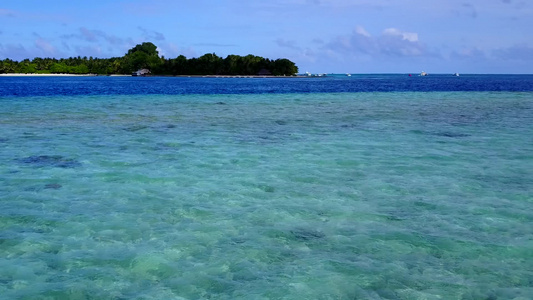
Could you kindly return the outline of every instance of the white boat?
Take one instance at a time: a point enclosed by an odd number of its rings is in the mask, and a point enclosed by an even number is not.
[[[132,76],[149,76],[151,74],[150,70],[146,69],[141,69],[137,71],[132,73]]]
[[[429,76],[427,75],[429,74],[424,71],[422,71],[419,76]]]
[[[328,76],[326,75],[328,74],[324,73],[313,74],[309,72],[304,72],[306,73],[302,75],[304,76],[311,77],[323,77]]]
[[[459,73],[455,73],[452,75],[458,77],[459,75]]]

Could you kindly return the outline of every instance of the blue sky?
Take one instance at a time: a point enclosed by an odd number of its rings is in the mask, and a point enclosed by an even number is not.
[[[170,59],[182,54],[189,58],[211,53],[224,57],[230,54],[252,54],[274,59],[287,58],[295,62],[302,72],[323,73],[414,73],[422,71],[433,73],[533,73],[533,0],[268,0],[186,0],[182,1],[160,0],[94,0],[90,1],[56,0],[1,0],[0,5],[0,59],[10,58],[16,60],[37,57],[49,57],[90,56],[104,58],[123,55],[132,47],[141,42],[150,41],[157,45],[161,54]]]

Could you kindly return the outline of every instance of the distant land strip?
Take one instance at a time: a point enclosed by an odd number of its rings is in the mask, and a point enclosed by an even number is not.
[[[290,59],[282,58],[273,60],[249,54],[245,56],[229,55],[225,58],[220,57],[213,53],[209,53],[197,58],[188,59],[183,55],[170,59],[160,56],[157,50],[157,46],[150,42],[144,42],[133,47],[122,57],[107,58],[103,59],[90,57],[74,57],[58,59],[52,58],[43,58],[25,59],[19,62],[8,59],[0,60],[0,75],[23,76],[19,74],[28,74],[36,76],[50,76],[83,75],[87,76],[102,75],[123,75],[146,76],[154,75],[163,76],[225,76],[229,77],[242,76],[274,77],[283,76],[295,76],[298,72],[298,67]]]
[[[80,74],[58,73],[0,73],[0,77],[98,77],[106,76],[113,77],[129,77],[133,75],[109,74]],[[299,78],[304,77],[306,78],[311,76],[297,75],[235,75],[153,75],[155,77],[170,77],[193,78]],[[152,75],[147,75],[146,77],[152,77]]]

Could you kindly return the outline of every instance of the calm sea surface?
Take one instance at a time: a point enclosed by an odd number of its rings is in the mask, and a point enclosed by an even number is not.
[[[459,76],[356,75],[319,78],[258,78],[0,77],[0,299],[532,299],[533,285],[533,75],[465,75]]]

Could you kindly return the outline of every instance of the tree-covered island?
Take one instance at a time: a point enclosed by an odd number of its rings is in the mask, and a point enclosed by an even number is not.
[[[122,57],[105,58],[81,57],[74,57],[58,59],[54,58],[43,58],[25,59],[19,62],[8,59],[0,60],[0,74],[5,73],[56,74],[96,74],[100,75],[123,74],[131,74],[141,69],[148,69],[152,75],[257,75],[292,76],[298,72],[298,67],[291,61],[287,59],[278,59],[274,60],[252,55],[241,56],[237,55],[229,55],[225,58],[220,57],[213,53],[194,58],[188,59],[183,55],[170,59],[160,56],[155,45],[151,41],[136,45]]]

